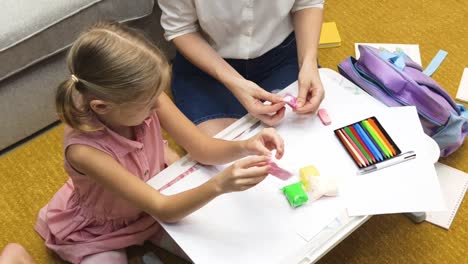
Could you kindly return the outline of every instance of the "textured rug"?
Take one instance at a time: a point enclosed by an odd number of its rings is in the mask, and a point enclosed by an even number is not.
[[[439,49],[448,51],[448,57],[433,77],[454,97],[464,67],[468,67],[468,6],[464,0],[439,1],[406,1],[400,0],[386,1],[349,1],[327,0],[325,10],[325,21],[336,21],[342,40],[341,47],[320,50],[320,64],[324,67],[336,69],[336,65],[349,55],[354,55],[354,42],[363,42],[420,44],[423,66],[426,66]],[[57,126],[0,157],[0,249],[10,242],[18,242],[25,246],[39,263],[62,263],[59,259],[45,248],[42,240],[33,230],[38,210],[47,202],[67,178],[62,167],[62,126]],[[468,220],[468,204],[463,202],[449,232],[428,223],[416,225],[402,215],[375,216],[328,253],[319,263],[465,263],[468,256],[468,227],[464,222]],[[129,251],[130,263],[140,263],[141,255],[145,252],[153,250],[167,263],[185,263],[177,258],[146,243],[143,247],[132,247]],[[441,162],[459,169],[468,172],[468,144],[465,144],[461,149]]]

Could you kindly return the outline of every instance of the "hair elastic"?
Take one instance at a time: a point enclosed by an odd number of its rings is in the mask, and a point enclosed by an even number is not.
[[[79,82],[79,79],[73,74],[71,74],[71,78],[72,80],[75,84]]]

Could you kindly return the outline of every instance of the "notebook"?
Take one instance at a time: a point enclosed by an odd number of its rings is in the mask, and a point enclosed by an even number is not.
[[[319,44],[319,48],[324,48],[337,47],[341,45],[341,39],[335,22],[327,22],[323,23],[321,31]]]
[[[468,68],[464,68],[464,71],[461,79],[456,97],[456,99],[461,100],[459,101],[467,102],[468,104]]]
[[[426,221],[434,224],[444,228],[448,230],[452,223],[460,205],[462,202],[466,191],[468,186],[468,174],[456,169],[446,165],[440,163],[436,163],[435,166],[443,195],[447,206],[447,211],[431,212],[426,212]]]

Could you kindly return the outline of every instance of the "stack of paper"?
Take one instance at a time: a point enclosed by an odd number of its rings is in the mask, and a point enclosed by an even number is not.
[[[459,100],[464,102],[468,102],[468,68],[465,68],[463,73],[462,78],[459,85],[458,91],[456,97]]]
[[[380,120],[382,125],[403,153],[411,150],[417,153],[417,158],[364,175],[351,174],[352,169],[357,170],[352,160],[348,156],[347,163],[354,167],[348,167],[343,160],[340,165],[343,169],[342,175],[348,174],[343,180],[340,192],[346,204],[347,211],[349,216],[371,215],[408,212],[437,211],[445,210],[445,206],[434,166],[433,152],[438,153],[438,149],[434,149],[433,145],[428,143],[427,137],[423,132],[415,106],[408,107],[396,107],[388,108],[380,112],[375,111],[375,116]],[[342,151],[337,151],[336,156],[346,152],[343,148]]]
[[[468,187],[468,174],[461,171],[440,163],[438,163],[434,166],[436,167],[438,177],[445,200],[447,206],[447,210],[436,212],[427,212],[426,221],[430,222],[434,224],[442,227],[448,230],[452,222],[465,195],[465,193]]]
[[[325,22],[327,23],[323,23],[320,37],[319,48],[324,48],[337,47],[341,45],[341,39],[335,22]]]

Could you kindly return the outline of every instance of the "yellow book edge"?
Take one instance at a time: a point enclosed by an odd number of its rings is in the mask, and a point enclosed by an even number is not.
[[[337,47],[341,45],[341,39],[335,22],[326,22],[322,24],[321,34],[320,35],[319,48],[324,48]]]

